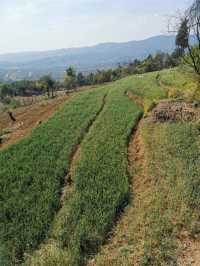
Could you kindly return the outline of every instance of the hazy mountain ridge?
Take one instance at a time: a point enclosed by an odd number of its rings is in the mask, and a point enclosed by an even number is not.
[[[4,81],[24,79],[36,79],[45,74],[51,72],[54,78],[58,79],[62,77],[64,70],[70,65],[74,65],[78,71],[81,71],[85,73],[96,71],[98,69],[114,67],[119,63],[126,63],[136,59],[142,59],[150,54],[154,54],[158,51],[167,52],[172,52],[175,47],[175,36],[171,35],[170,36],[160,35],[140,41],[133,41],[122,43],[104,43],[89,47],[77,48],[71,48],[40,52],[26,52],[0,55],[0,79]]]

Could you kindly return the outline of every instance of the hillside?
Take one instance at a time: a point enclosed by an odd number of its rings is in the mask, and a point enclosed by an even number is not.
[[[134,60],[135,59],[143,59],[150,54],[154,54],[158,51],[167,52],[171,53],[175,47],[175,36],[168,36],[160,35],[162,36],[157,36],[141,41],[132,41],[124,43],[105,43],[90,47],[76,48],[56,50],[55,51],[33,52],[0,55],[0,80],[4,81],[24,79],[37,79],[41,76],[50,72],[52,73],[54,78],[59,79],[63,76],[63,71],[70,65],[73,65],[80,71],[87,73],[96,71],[98,69],[103,69],[115,67],[120,63],[126,63]]]
[[[51,266],[58,265],[75,266],[121,266],[188,265],[191,261],[197,266],[200,262],[198,255],[200,251],[199,218],[200,187],[199,176],[199,130],[200,106],[194,101],[199,100],[197,83],[193,74],[183,69],[179,68],[141,75],[130,76],[115,82],[84,91],[71,94],[69,99],[45,122],[37,123],[32,132],[26,132],[26,137],[0,151],[0,198],[2,202],[0,206],[0,264],[4,265]]]

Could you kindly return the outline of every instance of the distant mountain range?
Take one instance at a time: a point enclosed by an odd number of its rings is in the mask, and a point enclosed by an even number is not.
[[[171,53],[175,48],[175,36],[173,35],[167,36],[161,35],[139,41],[133,41],[121,43],[103,43],[95,46],[79,48],[73,48],[39,52],[28,52],[0,55],[0,81],[12,81],[24,79],[37,79],[44,74],[51,73],[54,78],[58,79],[62,78],[64,70],[69,66],[72,65],[79,71],[86,73],[93,72],[99,69],[113,68],[119,64],[127,63],[136,59],[143,59],[150,54],[154,54],[159,51]]]

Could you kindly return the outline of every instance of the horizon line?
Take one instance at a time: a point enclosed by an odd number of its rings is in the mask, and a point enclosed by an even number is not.
[[[120,44],[132,42],[140,42],[154,38],[159,37],[175,36],[175,34],[160,34],[158,35],[153,35],[149,37],[138,40],[122,41],[116,41],[100,42],[95,44],[84,46],[77,46],[65,48],[61,48],[49,49],[48,48],[45,50],[28,50],[12,52],[6,52],[0,53],[0,56],[7,56],[15,54],[21,54],[36,53],[40,53],[49,52],[65,50],[76,49],[80,49],[96,47],[96,46],[108,44]]]

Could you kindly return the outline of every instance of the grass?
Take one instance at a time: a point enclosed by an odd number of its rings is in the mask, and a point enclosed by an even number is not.
[[[148,112],[157,101],[168,97],[179,98],[179,94],[170,95],[170,91],[180,92],[186,99],[191,99],[185,93],[190,86],[196,84],[193,79],[177,69],[128,77],[90,92],[80,93],[76,96],[50,119],[33,131],[31,136],[6,150],[0,153],[0,164],[4,166],[0,171],[1,203],[0,235],[1,239],[0,252],[0,264],[7,265],[11,262],[16,265],[16,259],[22,259],[25,251],[25,266],[54,266],[58,265],[77,266],[86,264],[88,259],[94,255],[105,241],[117,218],[129,201],[130,192],[129,187],[130,183],[128,169],[128,154],[127,147],[133,130],[142,114],[142,110],[127,97],[124,93],[129,90],[135,95],[141,97],[144,103],[144,113]],[[140,129],[145,151],[144,178],[148,177],[147,184],[137,197],[137,193],[125,211],[125,220],[117,226],[116,235],[117,244],[101,252],[95,265],[130,266],[134,258],[138,258],[138,264],[143,266],[176,265],[177,252],[177,237],[184,226],[193,235],[200,232],[198,212],[200,200],[199,161],[199,123],[157,123],[153,124],[146,118]],[[62,207],[60,203],[61,189],[64,184],[64,178],[70,166],[71,156],[76,146],[82,140],[79,155],[76,159],[72,176],[73,184],[69,189]],[[107,94],[105,103],[102,110],[102,99]],[[140,177],[140,168],[133,175]]]
[[[160,72],[160,76],[159,80],[161,85],[164,86],[167,92],[167,97],[170,98],[179,99],[183,99],[187,101],[192,101],[196,100],[199,101],[200,99],[200,92],[198,80],[198,76],[197,78],[194,73],[193,73],[188,69],[183,68],[185,67],[178,67],[180,68],[171,69]]]
[[[6,128],[0,131],[0,145],[7,139],[10,133],[12,133],[12,129],[10,128]]]
[[[127,146],[128,140],[134,126],[137,122],[142,113],[140,109],[129,100],[125,94],[125,88],[122,90],[120,84],[115,84],[107,96],[105,107],[85,138],[81,146],[81,151],[75,167],[75,172],[73,177],[75,189],[70,200],[66,202],[63,208],[65,210],[59,219],[63,222],[59,223],[59,230],[55,228],[52,233],[53,236],[58,238],[57,245],[59,249],[60,258],[53,262],[54,257],[46,264],[46,260],[39,265],[70,265],[82,265],[90,254],[93,254],[103,242],[107,234],[111,228],[116,217],[128,201],[129,183],[129,176],[127,172]],[[43,258],[48,258],[47,244],[41,248],[43,250],[35,254],[29,265],[34,265]],[[64,262],[62,257],[63,251],[68,256],[68,260]],[[59,232],[56,236],[55,231]]]
[[[199,148],[200,141],[199,136],[199,131],[194,123],[171,123],[157,124],[153,125],[146,121],[142,129],[142,134],[145,142],[146,156],[148,167],[148,174],[153,183],[152,195],[150,198],[150,204],[146,216],[146,232],[144,245],[145,249],[145,253],[143,265],[176,265],[177,253],[176,255],[177,239],[183,227],[193,236],[200,231],[199,217],[200,189],[199,167],[200,163]]]
[[[0,207],[0,265],[7,265],[14,264],[23,259],[24,251],[29,251],[36,248],[47,235],[53,218],[59,207],[60,201],[60,193],[64,178],[69,168],[70,157],[75,147],[83,136],[88,127],[102,106],[102,100],[105,94],[105,90],[97,90],[92,92],[81,93],[76,96],[45,123],[35,129],[29,137],[12,146],[4,151],[0,152],[0,165],[4,165],[0,169],[0,198],[1,202]]]
[[[6,128],[0,131],[0,145],[2,141],[3,143],[4,138],[6,138],[8,134],[12,133],[12,129],[10,128]]]
[[[63,233],[63,245],[69,245],[71,253],[71,260],[69,265],[79,265],[83,263],[84,257],[96,251],[99,245],[102,244],[108,231],[111,227],[116,216],[127,202],[128,198],[128,185],[127,162],[127,141],[131,133],[132,128],[136,124],[141,113],[138,107],[133,105],[123,94],[123,90],[119,92],[116,88],[108,94],[107,104],[104,110],[85,140],[81,149],[81,156],[76,168],[74,179],[76,187],[76,192],[71,203],[71,210]]]
[[[200,192],[199,165],[200,161],[199,146],[200,142],[199,135],[199,122],[193,123],[153,123],[145,119],[140,128],[140,138],[143,144],[145,152],[145,158],[141,165],[137,166],[137,162],[132,162],[135,168],[133,174],[133,192],[132,199],[122,215],[121,219],[113,230],[113,236],[110,241],[103,246],[97,256],[93,257],[89,264],[91,266],[129,266],[134,265],[151,266],[177,265],[178,252],[180,247],[178,239],[183,229],[188,231],[191,237],[193,237],[200,233],[199,207],[200,199]],[[133,86],[129,88],[134,94],[149,100],[150,103],[156,100],[168,97],[168,89],[173,87],[182,91],[188,87],[181,88],[185,78],[188,83],[196,81],[177,69],[162,71],[159,75],[159,79],[164,78],[170,82],[167,86],[162,83],[156,79],[158,73],[154,73],[146,74],[141,76],[129,77],[129,82],[132,82]],[[128,83],[127,79],[123,81]],[[149,91],[149,83],[151,87]]]
[[[140,129],[140,137],[144,146],[144,160],[141,165],[137,165],[137,161],[133,164],[134,169],[133,184],[133,195],[129,205],[125,210],[119,222],[113,231],[113,237],[106,245],[102,247],[98,255],[89,264],[89,266],[129,266],[133,265],[148,266],[176,266],[179,248],[180,248],[178,239],[183,229],[188,231],[190,236],[193,237],[200,233],[199,207],[200,205],[200,188],[199,167],[200,163],[199,148],[200,143],[198,126],[194,123],[170,123],[156,124],[145,119],[142,123]]]
[[[123,88],[126,87],[128,91],[129,89],[134,95],[142,97],[143,98],[144,104],[144,113],[148,112],[152,105],[153,104],[159,100],[167,97],[167,92],[160,85],[160,84],[157,79],[159,72],[152,72],[154,73],[149,73],[141,75],[136,75],[128,77],[119,81],[119,83]]]

